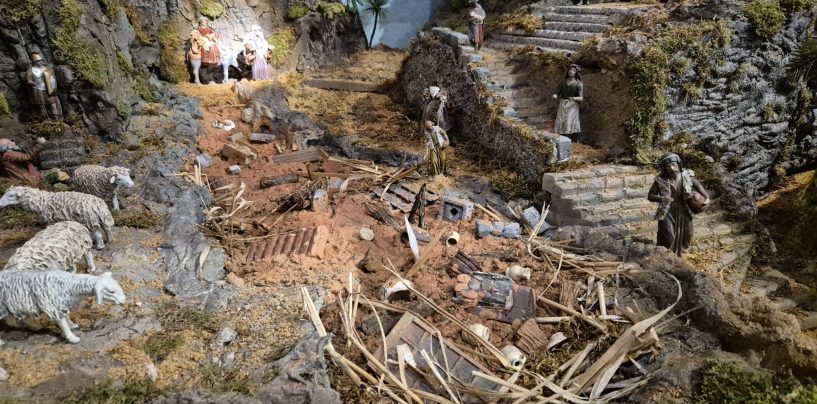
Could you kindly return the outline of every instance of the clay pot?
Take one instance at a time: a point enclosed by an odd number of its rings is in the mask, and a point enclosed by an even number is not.
[[[514,265],[507,269],[505,275],[509,277],[515,281],[518,282],[522,280],[529,280],[531,276],[531,269],[526,267],[522,267],[518,265]]]
[[[459,242],[460,236],[458,232],[455,231],[451,233],[446,237],[446,245],[450,247],[452,247],[457,246]]]
[[[468,329],[476,334],[485,341],[487,342],[490,335],[490,329],[482,324],[478,323],[468,324]],[[470,344],[474,346],[478,346],[481,344],[473,338],[470,334],[463,332],[462,335],[464,340]]]
[[[525,364],[527,359],[520,349],[513,345],[509,345],[502,348],[501,352],[510,364],[512,370],[520,370]]]

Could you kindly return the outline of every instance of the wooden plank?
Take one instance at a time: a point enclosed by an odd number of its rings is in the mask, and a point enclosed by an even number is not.
[[[303,150],[295,152],[288,153],[276,155],[271,157],[271,161],[276,164],[301,163],[305,163],[310,162],[317,161],[322,159],[322,155],[319,150]]]
[[[304,81],[303,84],[315,88],[327,90],[358,92],[367,92],[382,93],[381,84],[364,82],[340,80],[318,79],[310,79]]]

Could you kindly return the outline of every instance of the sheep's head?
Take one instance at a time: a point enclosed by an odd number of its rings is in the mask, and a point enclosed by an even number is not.
[[[121,304],[125,302],[126,298],[124,292],[118,283],[112,277],[110,272],[106,272],[99,276],[94,287],[97,301],[98,304],[102,304],[103,301],[110,301],[117,304]]]
[[[7,189],[7,190],[0,200],[0,207],[4,207],[19,204],[22,200],[23,196],[25,192],[25,187],[14,186]]]
[[[120,167],[111,167],[110,170],[112,174],[110,180],[111,184],[121,185],[126,187],[130,187],[134,186],[134,182],[129,175],[129,169],[124,168]]]

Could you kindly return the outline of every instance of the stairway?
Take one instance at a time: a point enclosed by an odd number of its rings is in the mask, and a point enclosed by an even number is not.
[[[587,168],[555,173],[546,173],[543,177],[543,189],[551,194],[551,206],[547,222],[560,227],[576,225],[593,227],[614,237],[654,243],[658,223],[652,220],[658,204],[647,201],[647,194],[656,174],[649,170],[633,166],[611,165],[598,165]],[[693,217],[694,234],[688,257],[691,262],[700,268],[715,272],[747,263],[756,236],[748,231],[747,224],[726,221],[721,211],[708,211]]]

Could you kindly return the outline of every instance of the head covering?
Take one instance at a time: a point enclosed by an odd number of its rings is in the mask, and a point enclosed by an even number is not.
[[[4,153],[9,150],[15,150],[16,146],[14,142],[9,139],[8,139],[2,138],[4,139],[0,139],[0,153]]]
[[[208,18],[204,16],[200,16],[197,20],[197,21],[200,25],[202,21],[207,21],[209,24],[209,20]]]
[[[572,64],[568,67],[571,68],[575,68],[577,72],[581,72],[581,70],[582,70],[580,66],[576,64]]]
[[[470,5],[477,4],[478,2],[478,0],[469,0],[468,3]]]
[[[429,93],[432,98],[436,98],[440,92],[441,91],[440,87],[434,86],[430,86],[428,89]]]
[[[681,163],[681,159],[680,156],[674,153],[666,153],[660,157],[659,162],[660,164],[664,164],[666,162],[676,162]]]
[[[42,57],[40,53],[38,52],[32,52],[31,55],[31,60],[34,61],[41,61],[42,59]]]

